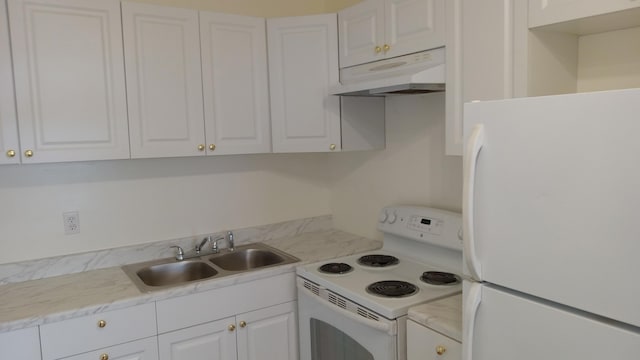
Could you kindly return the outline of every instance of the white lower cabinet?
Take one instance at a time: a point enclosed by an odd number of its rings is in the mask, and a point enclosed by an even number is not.
[[[294,360],[298,359],[297,340],[296,311],[296,301],[286,303],[266,308],[171,332],[159,335],[159,360]]]
[[[461,343],[417,323],[410,320],[407,323],[407,360],[460,360],[462,357],[462,347]]]
[[[233,360],[237,359],[236,344],[236,334],[230,327],[235,328],[235,318],[231,317],[216,321],[179,330],[159,335],[158,339],[159,345],[159,359],[164,360]]]
[[[297,300],[287,303],[274,306],[239,315],[236,316],[237,326],[237,336],[238,360],[298,360],[297,331]]]
[[[158,360],[158,354],[157,337],[153,336],[148,338],[97,350],[65,358],[64,360]]]
[[[0,334],[0,359],[41,360],[40,347],[40,340],[37,326],[23,329],[1,333]]]

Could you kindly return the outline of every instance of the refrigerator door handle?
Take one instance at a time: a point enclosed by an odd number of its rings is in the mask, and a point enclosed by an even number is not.
[[[478,156],[484,144],[484,124],[476,124],[473,128],[467,144],[466,152],[464,154],[463,185],[463,203],[462,207],[463,219],[463,246],[465,261],[471,276],[476,280],[481,281],[481,267],[475,252],[474,231],[474,220],[473,215],[475,188],[475,178]]]
[[[468,290],[464,296],[463,313],[463,328],[462,351],[462,360],[472,360],[473,344],[473,338],[475,326],[476,315],[482,299],[482,284],[475,282],[471,282],[469,286],[464,290]]]

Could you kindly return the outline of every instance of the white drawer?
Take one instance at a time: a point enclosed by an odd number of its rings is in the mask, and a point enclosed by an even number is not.
[[[8,332],[0,333],[0,359],[40,360],[40,344],[38,331],[38,327],[32,327]]]
[[[63,359],[64,360],[98,360],[102,359],[115,360],[158,360],[158,353],[157,336],[135,341],[106,348],[100,349],[77,355]]]
[[[237,314],[296,300],[295,281],[295,273],[291,272],[272,277],[226,287],[204,292],[157,302],[158,331],[160,334],[228,317]]]
[[[111,346],[118,344],[152,336],[157,334],[155,311],[155,302],[128,308],[100,313],[49,324],[41,325],[40,330],[43,360],[51,360]]]

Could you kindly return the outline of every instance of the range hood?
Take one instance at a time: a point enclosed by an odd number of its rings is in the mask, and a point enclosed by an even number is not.
[[[438,48],[421,52],[341,69],[340,74],[340,84],[330,89],[331,95],[350,96],[376,96],[420,94],[445,91],[445,48]]]

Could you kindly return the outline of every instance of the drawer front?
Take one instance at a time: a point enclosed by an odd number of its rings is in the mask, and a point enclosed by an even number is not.
[[[232,316],[236,314],[255,310],[274,305],[292,301],[296,299],[295,284],[295,273],[287,273],[272,277],[226,287],[204,292],[157,302],[158,331],[160,334]]]
[[[40,344],[38,331],[38,327],[32,327],[30,328],[22,329],[8,332],[0,333],[0,359],[40,360]]]
[[[157,336],[135,341],[106,348],[96,350],[81,354],[66,358],[63,360],[99,360],[103,359],[108,360],[158,360],[158,349]]]
[[[58,359],[67,356],[77,354],[156,335],[157,331],[154,302],[142,305],[86,316],[40,326],[42,354],[44,360]]]
[[[462,357],[462,346],[459,342],[434,331],[413,321],[407,321],[407,360],[460,360]]]

